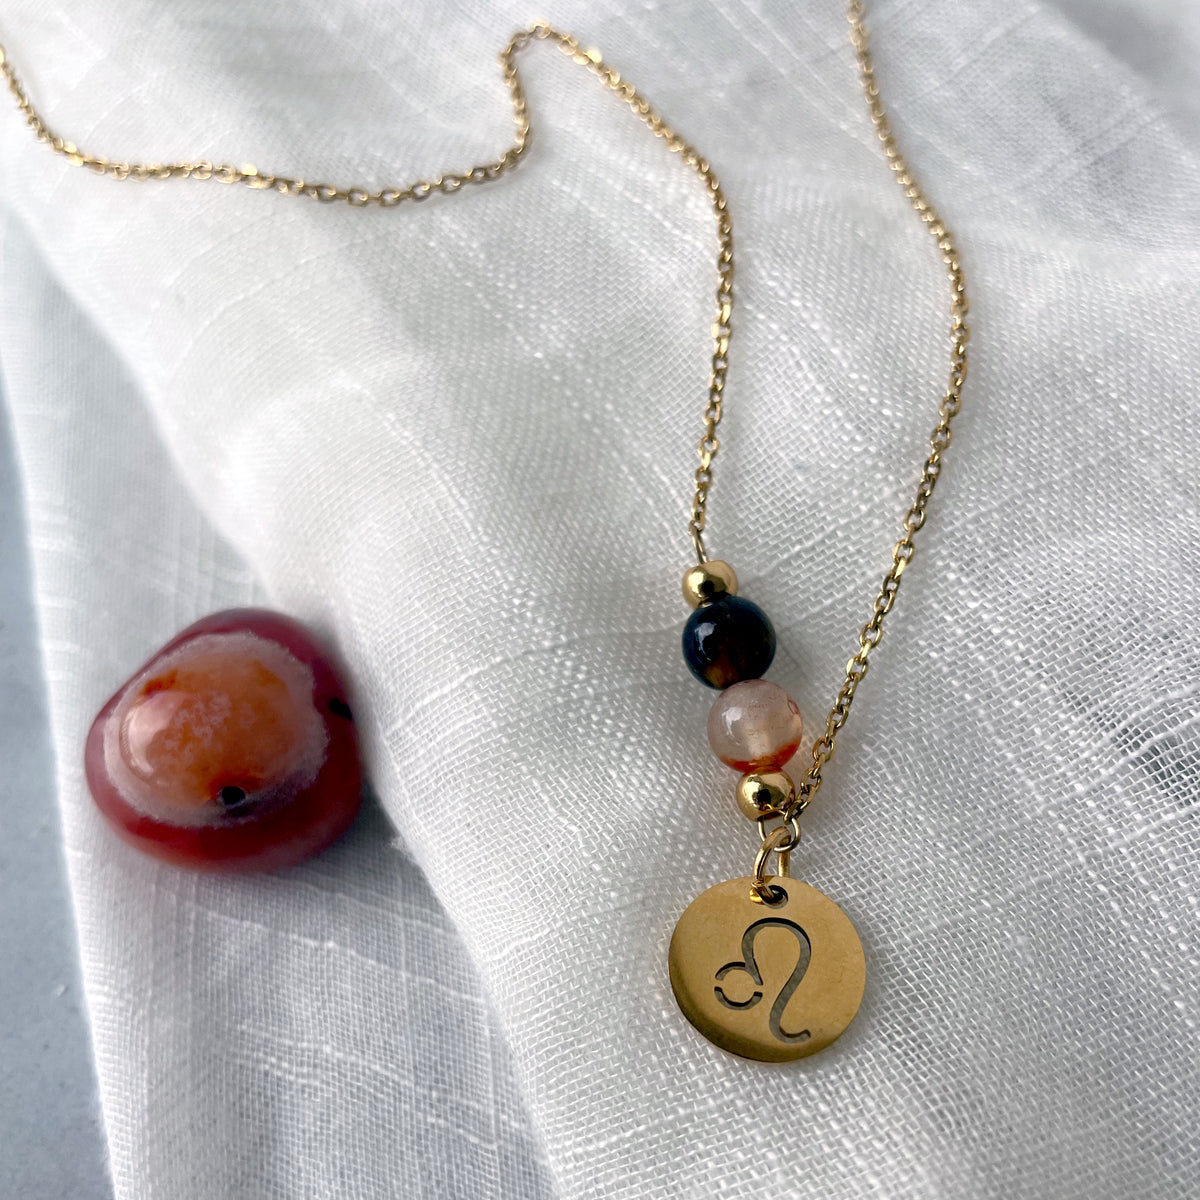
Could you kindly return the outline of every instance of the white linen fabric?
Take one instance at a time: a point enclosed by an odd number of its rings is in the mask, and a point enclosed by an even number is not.
[[[522,58],[536,130],[530,158],[505,181],[392,212],[358,211],[200,183],[114,184],[54,160],[11,112],[0,116],[3,222],[0,351],[26,482],[66,840],[116,1193],[123,1197],[310,1196],[821,1197],[1155,1198],[1197,1194],[1196,913],[1200,521],[1199,170],[1187,109],[1048,5],[908,0],[871,6],[880,79],[904,147],[961,242],[973,300],[972,372],[958,434],[917,555],[794,864],[857,922],[870,966],[864,1010],[837,1046],[803,1063],[768,1068],[727,1057],[700,1039],[675,1011],[664,961],[673,921],[702,888],[747,871],[755,844],[704,741],[707,695],[678,658],[689,485],[706,376],[714,237],[697,181],[580,69],[546,46]],[[556,3],[548,15],[604,50],[713,161],[727,189],[738,235],[738,310],[709,541],[774,619],[781,648],[772,672],[816,725],[832,698],[910,496],[946,367],[946,292],[936,255],[883,166],[858,91],[840,5],[710,1],[605,6]],[[0,30],[34,96],[64,135],[112,157],[234,159],[311,178],[384,184],[478,162],[506,143],[511,126],[493,54],[535,12],[524,5],[176,0],[13,0]],[[115,684],[175,629],[208,610],[252,600],[278,605],[327,633],[351,667],[378,809],[327,857],[271,878],[215,881],[156,866],[115,844],[88,805],[77,759],[87,722]],[[1180,58],[1200,50],[1180,16]]]

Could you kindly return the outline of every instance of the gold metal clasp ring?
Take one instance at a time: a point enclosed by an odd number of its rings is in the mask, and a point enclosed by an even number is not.
[[[755,859],[752,880],[752,889],[756,898],[766,903],[774,903],[777,899],[774,890],[768,882],[769,877],[767,869],[771,855],[777,855],[777,861],[775,875],[785,878],[789,877],[790,863],[790,851],[796,847],[801,839],[799,825],[786,823],[765,834]]]

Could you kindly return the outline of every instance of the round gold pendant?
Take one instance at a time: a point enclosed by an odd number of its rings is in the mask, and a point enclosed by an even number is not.
[[[706,890],[687,908],[675,928],[669,951],[670,980],[682,1012],[703,1036],[726,1051],[758,1061],[789,1061],[813,1054],[834,1042],[849,1025],[860,1005],[866,980],[863,949],[851,921],[835,903],[818,890],[797,880],[776,876],[769,881],[779,900],[770,905],[756,895],[749,877],[725,882]]]

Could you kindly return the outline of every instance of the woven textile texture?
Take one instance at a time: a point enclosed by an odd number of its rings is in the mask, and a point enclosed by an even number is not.
[[[1144,5],[1146,40],[1124,52],[1118,32],[1139,6],[1066,4],[883,0],[870,8],[880,80],[903,146],[960,241],[972,296],[972,370],[957,439],[896,609],[806,828],[793,869],[843,904],[864,938],[870,981],[860,1017],[832,1050],[782,1069],[743,1063],[710,1047],[677,1015],[666,975],[672,923],[699,890],[748,870],[755,843],[704,740],[708,695],[679,660],[687,507],[707,371],[715,233],[697,181],[584,71],[545,45],[522,58],[536,130],[530,157],[504,181],[395,211],[353,210],[206,183],[118,184],[70,167],[33,142],[15,110],[0,112],[0,355],[25,481],[66,844],[116,1195],[131,1197],[729,1197],[1180,1200],[1199,1191],[1196,907],[1200,776],[1200,407],[1200,180],[1195,97],[1176,105],[1173,78],[1142,74],[1200,54],[1193,18]],[[33,95],[62,134],[114,158],[213,158],[320,179],[383,185],[482,161],[507,143],[512,126],[494,55],[514,28],[544,14],[605,52],[715,164],[736,220],[738,304],[709,542],[775,620],[781,648],[772,672],[815,726],[832,699],[909,500],[947,365],[947,293],[935,250],[890,178],[866,120],[840,3],[733,0],[550,5],[188,0],[11,0],[0,31]],[[118,847],[89,807],[78,761],[88,719],[136,662],[202,612],[250,601],[279,605],[331,637],[352,671],[376,801],[346,843],[301,869],[262,879],[198,880]]]

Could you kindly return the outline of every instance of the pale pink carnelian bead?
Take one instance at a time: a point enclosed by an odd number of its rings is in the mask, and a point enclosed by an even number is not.
[[[736,683],[723,691],[710,712],[707,727],[710,744],[715,754],[727,765],[741,772],[764,771],[779,769],[797,752],[803,733],[801,716],[795,701],[778,685],[762,679],[752,679]]]

